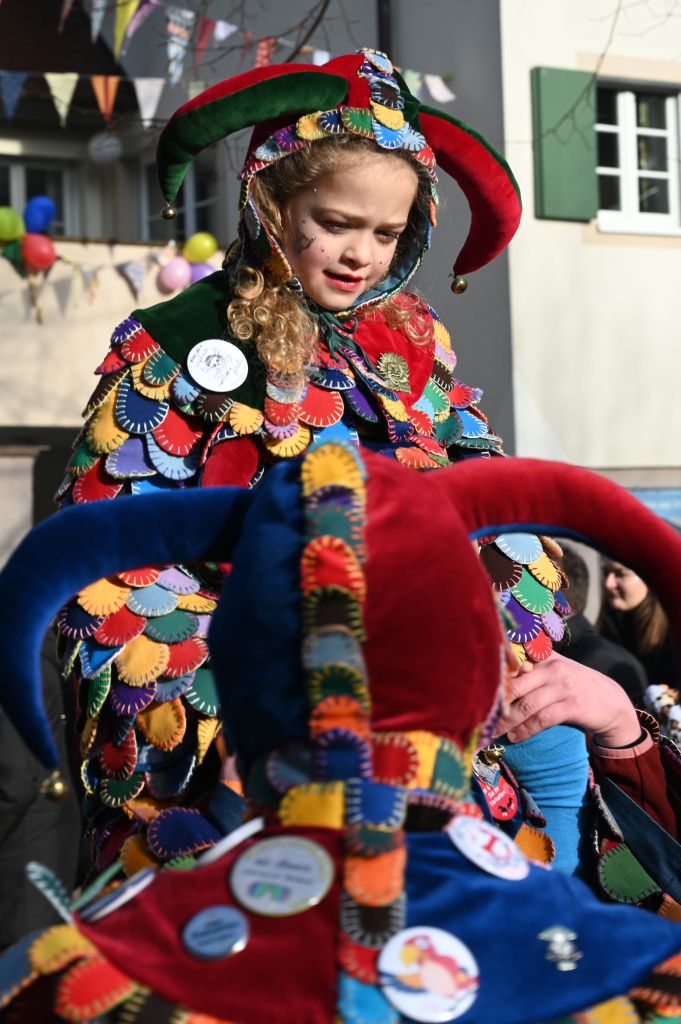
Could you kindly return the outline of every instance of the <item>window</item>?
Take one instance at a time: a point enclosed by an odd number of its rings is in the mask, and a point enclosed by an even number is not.
[[[54,201],[57,213],[47,233],[54,236],[73,235],[78,233],[74,183],[74,173],[71,165],[35,160],[21,162],[17,161],[3,160],[0,164],[0,205],[8,205],[22,213],[28,200],[38,195],[47,195]]]
[[[599,198],[598,226],[601,230],[637,233],[654,233],[681,234],[681,224],[679,206],[678,97],[640,90],[622,90],[602,86],[597,89],[597,112],[596,127]]]
[[[201,153],[189,167],[174,203],[178,213],[177,218],[170,221],[163,220],[161,210],[165,204],[158,181],[155,163],[144,165],[143,196],[143,219],[142,232],[143,238],[164,241],[173,239],[182,242],[198,231],[207,231],[221,237],[220,227],[217,223],[219,181],[216,150],[212,148]]]

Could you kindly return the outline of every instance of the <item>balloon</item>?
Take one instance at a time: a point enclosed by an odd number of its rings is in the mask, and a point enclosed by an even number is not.
[[[0,206],[0,243],[9,242],[21,238],[25,233],[25,226],[21,215],[15,210],[8,206]]]
[[[218,247],[217,241],[212,234],[205,232],[197,232],[191,236],[185,243],[182,253],[185,259],[192,263],[200,263],[210,258],[216,251]]]
[[[49,227],[56,214],[56,208],[52,199],[44,195],[39,195],[30,199],[27,203],[24,209],[24,222],[26,227],[26,231],[30,233],[42,233]]]
[[[205,262],[200,263],[194,263],[190,264],[190,283],[193,284],[202,279],[215,272],[216,268],[209,263]]]
[[[52,240],[46,236],[36,233],[26,233],[21,240],[21,252],[25,267],[28,272],[32,273],[49,268],[54,262],[56,258],[56,253]]]
[[[123,151],[123,146],[118,136],[107,131],[103,131],[96,134],[89,140],[87,148],[90,159],[97,164],[106,164],[113,163],[121,158]]]
[[[157,281],[160,290],[166,293],[169,293],[185,287],[189,284],[191,271],[189,263],[181,256],[177,256],[172,259],[164,266],[160,270]]]

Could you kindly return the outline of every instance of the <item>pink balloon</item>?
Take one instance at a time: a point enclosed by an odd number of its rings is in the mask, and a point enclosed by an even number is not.
[[[190,281],[190,265],[186,259],[180,255],[172,259],[164,266],[160,270],[157,281],[159,288],[162,292],[169,293],[186,287]]]
[[[198,263],[190,264],[190,277],[191,285],[215,272],[215,268],[210,263],[204,262],[202,263]]]
[[[56,258],[56,251],[50,238],[41,234],[33,233],[25,233],[21,240],[21,253],[25,267],[28,272],[35,272],[49,268],[54,262]]]

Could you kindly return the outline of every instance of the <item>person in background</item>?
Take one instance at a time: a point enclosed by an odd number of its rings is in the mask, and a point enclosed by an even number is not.
[[[604,638],[622,645],[642,663],[649,686],[660,686],[674,689],[678,688],[678,678],[668,620],[660,604],[642,579],[621,563],[604,558],[602,563],[603,571],[603,589],[601,610],[595,627]]]
[[[572,611],[569,617],[570,643],[561,651],[565,657],[594,669],[616,681],[625,691],[634,705],[640,708],[644,708],[643,693],[647,685],[646,673],[639,659],[620,643],[599,634],[584,613],[588,598],[589,574],[586,562],[573,548],[563,545],[563,555],[559,562],[569,580],[568,597]]]

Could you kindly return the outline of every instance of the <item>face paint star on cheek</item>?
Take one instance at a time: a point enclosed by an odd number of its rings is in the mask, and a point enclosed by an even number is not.
[[[296,240],[294,244],[294,249],[296,253],[299,253],[305,249],[308,249],[317,236],[314,235],[310,237],[301,234]]]

